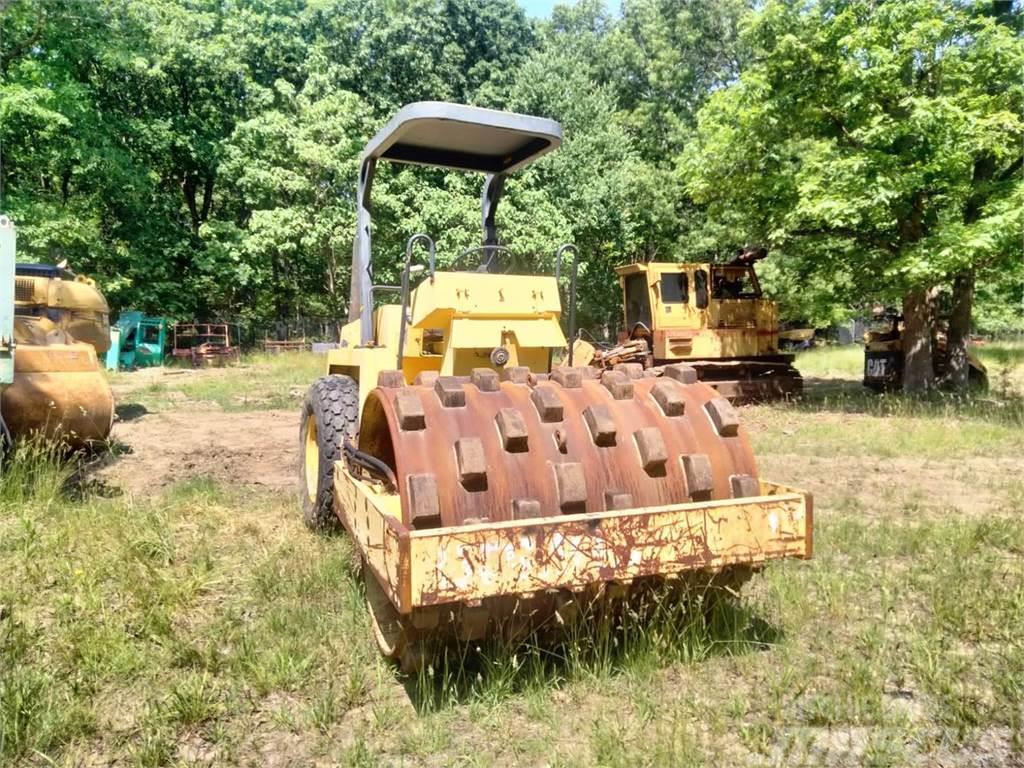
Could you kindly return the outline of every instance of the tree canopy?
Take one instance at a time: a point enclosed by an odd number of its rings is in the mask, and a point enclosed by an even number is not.
[[[612,267],[633,260],[718,259],[751,242],[770,247],[763,283],[783,302],[784,316],[820,325],[849,317],[870,300],[892,301],[968,274],[977,285],[978,318],[1000,329],[1021,325],[1023,57],[1017,6],[1001,2],[832,0],[626,0],[616,15],[595,0],[557,7],[549,20],[529,20],[514,0],[6,0],[0,12],[0,206],[19,223],[21,253],[32,260],[66,260],[99,280],[115,309],[131,307],[176,317],[223,317],[261,322],[299,316],[342,318],[346,313],[358,154],[368,138],[404,103],[421,99],[450,100],[553,117],[565,126],[564,147],[510,180],[499,213],[502,238],[545,273],[560,242],[575,241],[581,248],[580,321],[594,328],[617,322],[619,297]],[[479,178],[399,166],[382,172],[375,187],[375,266],[392,277],[409,233],[425,230],[437,239],[441,263],[479,240]]]

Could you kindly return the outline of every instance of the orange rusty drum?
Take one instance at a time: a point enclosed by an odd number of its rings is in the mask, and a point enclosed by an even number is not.
[[[358,441],[359,449],[382,460],[394,470],[401,499],[402,522],[413,530],[656,506],[686,502],[756,496],[760,492],[755,461],[748,440],[731,405],[708,385],[698,382],[694,370],[686,365],[667,366],[662,376],[649,376],[638,365],[623,365],[611,371],[581,368],[555,368],[549,376],[514,367],[499,374],[489,369],[475,369],[469,378],[421,374],[414,385],[403,385],[401,376],[384,374],[364,405]]]

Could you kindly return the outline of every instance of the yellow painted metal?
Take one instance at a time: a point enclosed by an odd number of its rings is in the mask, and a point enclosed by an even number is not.
[[[15,437],[38,432],[51,439],[62,440],[73,446],[107,438],[112,425],[114,406],[112,392],[99,364],[95,349],[89,344],[77,343],[58,331],[50,337],[63,340],[40,345],[24,342],[25,334],[17,332],[23,318],[18,318],[15,337],[22,336],[15,357],[15,381],[2,392],[2,411],[12,433]]]
[[[466,272],[437,273],[423,280],[410,294],[409,320],[401,367],[409,384],[422,372],[435,371],[443,375],[468,375],[473,368],[500,368],[491,363],[490,356],[494,348],[503,347],[508,353],[507,367],[527,366],[536,371],[547,371],[550,354],[565,347],[566,341],[559,322],[561,310],[557,283],[553,277],[512,275]],[[379,371],[396,369],[401,318],[399,305],[384,305],[374,311],[374,345],[360,347],[360,320],[344,325],[341,335],[341,348],[330,352],[327,361],[328,372],[347,374],[360,382],[360,410],[369,390],[376,384]]]
[[[376,486],[353,477],[341,461],[335,464],[334,487],[335,509],[348,533],[365,559],[366,565],[375,575],[380,585],[396,608],[406,613],[411,609],[409,587],[409,530],[401,523],[401,503],[397,494],[382,495]]]
[[[557,284],[554,277],[494,274],[471,272],[439,273],[421,283],[410,303],[412,325],[424,328],[444,327],[455,317],[495,318],[502,319],[521,318],[525,319],[558,318],[561,310]]]
[[[376,486],[356,480],[339,464],[334,477],[338,511],[392,602],[402,614],[417,608],[553,589],[581,590],[589,586],[611,581],[623,583],[653,575],[669,577],[691,571],[713,571],[733,565],[760,565],[775,559],[812,557],[813,505],[809,493],[761,480],[761,495],[749,498],[675,504],[657,507],[547,517],[530,520],[411,531],[400,522],[398,495],[384,493]]]
[[[315,501],[317,494],[317,487],[319,476],[319,448],[317,440],[316,417],[312,413],[307,417],[305,428],[305,444],[303,453],[304,467],[304,474],[306,485],[306,492],[310,501]]]
[[[14,337],[17,344],[14,369],[14,382],[2,392],[2,408],[6,422],[16,437],[35,433],[76,446],[107,438],[112,426],[114,411],[113,393],[97,357],[110,347],[108,304],[93,280],[81,276],[66,279],[19,275],[15,277],[15,310]]]
[[[45,317],[50,320],[55,328],[68,332],[79,342],[91,344],[99,355],[104,353],[110,348],[109,309],[106,299],[92,279],[82,276],[67,279],[20,275],[15,278],[15,305],[17,314],[26,316],[34,309],[45,309]]]
[[[656,360],[677,361],[772,355],[779,354],[778,313],[776,302],[765,299],[718,299],[710,297],[712,270],[745,270],[749,268],[705,263],[671,263],[652,262],[643,264],[632,264],[616,269],[625,296],[627,276],[637,274],[644,274],[651,308],[652,330],[652,351]],[[665,301],[660,290],[662,277],[668,274],[687,275],[690,297],[687,303]],[[708,280],[709,301],[706,308],[698,308],[694,300],[696,273],[703,270]]]

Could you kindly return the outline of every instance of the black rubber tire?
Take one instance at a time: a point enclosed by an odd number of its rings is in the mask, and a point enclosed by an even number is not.
[[[333,505],[333,469],[335,462],[341,458],[343,437],[354,438],[358,427],[359,386],[350,376],[336,375],[319,378],[309,387],[303,404],[299,435],[300,458],[299,463],[300,496],[304,519],[310,529],[320,532],[335,531],[341,527]],[[315,493],[311,495],[307,475],[306,451],[308,424],[315,423],[317,456]]]
[[[968,370],[968,388],[972,393],[979,394],[983,394],[987,392],[989,388],[989,383],[987,373],[971,365]]]

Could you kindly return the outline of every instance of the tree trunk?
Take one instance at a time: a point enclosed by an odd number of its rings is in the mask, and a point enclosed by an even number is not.
[[[904,360],[903,377],[903,391],[909,394],[919,394],[927,392],[934,387],[935,379],[933,360],[933,343],[931,302],[933,290],[925,288],[919,288],[906,293],[903,303],[904,329],[902,336],[902,347]]]
[[[974,270],[967,270],[955,276],[953,284],[952,309],[949,322],[947,345],[946,382],[951,389],[958,391],[966,391],[969,379],[969,367],[967,353],[969,340],[975,281]]]
[[[191,222],[191,228],[193,236],[198,236],[199,226],[200,220],[196,197],[198,186],[198,177],[192,173],[187,173],[181,181],[181,187],[184,199],[188,208]]]
[[[208,172],[204,185],[203,198],[200,216],[200,225],[208,221],[211,211],[213,202],[214,180],[215,178],[213,172]]]

